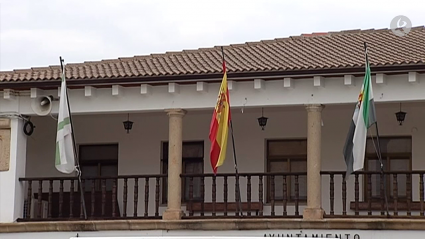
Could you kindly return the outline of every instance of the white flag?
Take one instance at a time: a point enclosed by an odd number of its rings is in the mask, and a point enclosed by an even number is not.
[[[56,146],[56,150],[55,165],[57,170],[63,173],[69,174],[75,171],[75,158],[73,149],[72,130],[68,106],[65,73],[64,69],[62,77],[61,90],[59,107],[58,122],[57,131]]]

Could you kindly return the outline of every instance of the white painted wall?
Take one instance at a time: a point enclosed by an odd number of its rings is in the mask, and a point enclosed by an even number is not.
[[[23,126],[23,120],[15,118],[11,120],[11,125],[10,164],[9,171],[0,171],[0,223],[5,222],[13,222],[18,218],[22,217],[23,213],[23,207],[25,190],[24,185],[19,182],[18,179],[25,176],[26,164],[26,159],[27,139],[22,130]]]
[[[74,122],[77,144],[112,143],[119,143],[119,175],[148,174],[160,174],[161,141],[168,141],[168,117],[165,113],[155,113],[131,114],[130,119],[135,122],[132,131],[127,135],[121,122],[127,119],[127,115],[98,115],[74,116]],[[239,172],[265,172],[265,143],[267,139],[302,138],[306,137],[307,114],[303,106],[294,107],[266,108],[264,113],[269,119],[266,130],[262,132],[257,122],[257,117],[261,116],[261,108],[253,108],[245,109],[243,114],[238,110],[232,110],[235,141],[239,167]],[[380,135],[412,135],[413,141],[413,170],[425,169],[425,163],[422,159],[425,155],[425,127],[424,123],[425,112],[423,103],[405,103],[402,109],[407,112],[406,120],[403,126],[399,126],[394,114],[399,110],[399,104],[377,104],[377,113]],[[323,111],[322,149],[322,170],[345,170],[345,163],[343,159],[342,152],[347,132],[353,112],[353,105],[327,105]],[[54,153],[56,122],[49,117],[33,117],[32,120],[36,126],[35,132],[28,140],[27,168],[26,177],[46,176],[64,176],[54,169]],[[208,139],[209,127],[212,111],[189,111],[183,122],[183,140],[204,140],[205,146],[204,171],[208,173],[212,172],[209,160],[209,150],[210,144]],[[230,137],[226,162],[219,168],[218,173],[230,173],[234,172]],[[323,176],[322,189],[322,204],[325,210],[329,213],[329,183],[327,178]],[[335,178],[335,213],[341,213],[341,178]],[[140,216],[144,211],[144,182],[139,182],[139,201],[138,210]],[[347,182],[348,201],[354,201],[354,176]],[[128,213],[132,215],[133,203],[133,184],[130,179],[129,184]],[[154,213],[154,196],[155,184],[151,180],[150,187],[150,215]],[[258,179],[252,179],[252,201],[258,201]],[[418,178],[413,178],[414,200],[419,200],[419,187]],[[205,196],[207,200],[211,201],[211,180],[206,180]],[[234,187],[233,181],[229,179],[229,201],[234,200]],[[222,188],[219,180],[217,180],[217,202],[222,200]],[[241,178],[242,199],[246,200],[246,180]],[[277,203],[276,214],[280,215],[282,208]],[[293,214],[294,208],[289,203],[288,214]],[[122,197],[119,196],[120,206],[122,212]],[[266,206],[265,213],[270,213],[270,207]],[[119,188],[119,194],[122,194],[122,182]],[[44,184],[44,191],[48,191],[48,185]],[[161,205],[161,212],[165,209],[165,205]],[[300,214],[304,205],[300,204]]]
[[[207,92],[196,92],[196,82],[179,85],[179,90],[170,94],[168,85],[153,86],[147,94],[141,94],[141,87],[123,87],[119,95],[112,95],[112,87],[97,88],[95,96],[85,96],[85,89],[69,89],[69,96],[73,112],[77,114],[118,113],[149,111],[156,111],[168,108],[180,107],[187,109],[212,109],[215,104],[220,83],[209,83]],[[322,86],[314,86],[313,77],[307,77],[293,80],[292,88],[284,87],[284,77],[265,81],[263,89],[254,89],[254,80],[235,82],[235,87],[230,94],[232,107],[252,106],[276,106],[298,105],[308,103],[338,104],[347,103],[354,103],[357,99],[364,77],[354,77],[355,86],[344,84],[344,75],[336,75],[331,77],[325,77]],[[389,102],[425,100],[424,92],[425,84],[408,83],[408,72],[386,75],[384,83],[376,84],[376,77],[372,76],[375,98],[376,102]],[[20,96],[13,99],[5,99],[0,91],[0,112],[19,112],[23,114],[34,115],[31,105],[30,91],[20,92]],[[58,90],[50,90],[42,94],[57,96]],[[55,101],[53,107],[52,113],[57,113],[59,101]],[[425,80],[425,74],[418,74],[418,82]]]

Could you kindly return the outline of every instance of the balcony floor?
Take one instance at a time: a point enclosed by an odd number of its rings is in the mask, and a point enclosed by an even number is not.
[[[192,220],[178,220],[174,221],[158,220],[110,220],[88,221],[72,221],[50,222],[32,222],[6,223],[0,224],[0,233],[39,232],[70,232],[93,231],[121,231],[144,230],[274,230],[278,229],[291,230],[301,229],[352,230],[425,230],[425,219],[386,219],[382,218],[372,219],[340,219],[307,220],[299,219],[263,219],[214,219]]]

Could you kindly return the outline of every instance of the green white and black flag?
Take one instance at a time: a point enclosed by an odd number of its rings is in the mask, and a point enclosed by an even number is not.
[[[365,150],[366,146],[367,132],[368,128],[376,122],[376,116],[374,102],[373,89],[372,91],[371,73],[366,50],[366,57],[365,76],[352,119],[343,152],[347,168],[346,178],[353,172],[363,169],[364,165]]]
[[[62,75],[61,90],[59,106],[58,123],[57,128],[56,149],[55,166],[58,171],[69,174],[75,172],[75,157],[73,149],[72,129],[71,124],[69,112],[69,107],[68,102],[66,81],[65,76],[65,66],[63,69]]]

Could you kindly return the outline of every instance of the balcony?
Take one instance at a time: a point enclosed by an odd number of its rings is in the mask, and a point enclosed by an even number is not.
[[[303,209],[306,204],[306,173],[282,173],[239,173],[239,191],[235,174],[182,174],[182,209],[184,213],[183,219],[256,218],[302,218]],[[321,171],[322,189],[322,207],[325,211],[325,218],[424,218],[424,183],[423,178],[425,171],[393,171],[382,174],[378,172],[357,172],[344,182],[345,171]],[[149,219],[160,219],[166,207],[166,187],[167,175],[160,174],[156,175],[130,175],[114,177],[86,177],[82,179],[82,188],[88,220]],[[20,178],[26,189],[26,195],[24,215],[17,221],[47,221],[70,220],[85,220],[78,178],[60,177],[39,177],[37,178]]]
[[[159,187],[161,180],[166,179],[166,175],[125,175],[127,176],[109,177],[86,177],[81,179],[81,188],[84,193],[82,198],[79,181],[77,177],[57,177],[21,178],[20,181],[24,183],[27,190],[27,194],[24,207],[24,215],[19,221],[35,221],[76,220],[85,220],[83,205],[85,204],[87,219],[96,220],[124,219],[129,218],[159,219]],[[143,201],[144,208],[143,212],[137,209],[140,201]],[[153,192],[154,200],[151,199],[152,194],[150,188],[153,184]],[[143,189],[139,187],[139,183],[143,185]],[[128,207],[131,203],[131,209]],[[82,199],[84,196],[84,204]],[[127,213],[131,210],[131,214]]]

